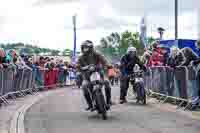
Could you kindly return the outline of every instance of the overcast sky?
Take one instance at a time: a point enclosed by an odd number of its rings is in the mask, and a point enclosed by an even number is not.
[[[174,35],[174,16],[173,18],[174,10],[174,0],[0,0],[0,43],[15,42],[21,42],[34,44],[43,47],[58,49],[73,48],[73,38],[72,19],[72,15],[76,13],[78,22],[77,23],[78,30],[77,31],[77,39],[78,47],[82,40],[89,39],[93,41],[98,45],[100,38],[109,34],[114,31],[120,32],[128,29],[132,31],[139,31],[139,24],[142,16],[145,14],[147,17],[148,35],[157,36],[156,28],[160,26],[167,30],[164,37],[167,39],[173,39]],[[198,31],[197,20],[197,10],[200,6],[200,0],[179,0],[179,37],[181,38],[196,39]]]

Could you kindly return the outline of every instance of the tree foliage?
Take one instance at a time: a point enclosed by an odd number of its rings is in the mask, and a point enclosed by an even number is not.
[[[96,48],[102,53],[111,60],[116,59],[114,58],[118,59],[123,55],[125,54],[128,47],[131,46],[135,46],[133,47],[137,48],[139,56],[140,55],[142,55],[144,51],[144,47],[140,41],[139,33],[134,33],[127,30],[127,31],[120,33],[122,34],[115,32],[116,33],[111,33],[109,36],[101,38],[100,43]],[[155,40],[151,37],[148,37],[147,40],[148,43],[151,43]]]
[[[10,44],[12,43],[4,44],[0,44],[0,47],[7,51],[8,50],[12,49],[16,50],[19,54],[23,54],[24,53],[29,55],[33,55],[34,54],[38,55],[43,53],[44,54],[57,55],[61,52],[58,50],[57,50],[46,48],[40,48],[40,47],[29,44],[25,44],[20,42],[18,43],[14,43]]]

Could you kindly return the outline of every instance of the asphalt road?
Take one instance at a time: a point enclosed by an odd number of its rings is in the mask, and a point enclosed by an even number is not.
[[[85,105],[82,95],[81,91],[77,89],[65,88],[56,93],[52,96],[48,97],[36,104],[29,110],[25,116],[25,125],[27,133],[108,133],[106,132],[115,133],[178,133],[200,133],[200,121],[194,120],[179,113],[170,111],[160,110],[156,108],[150,103],[146,106],[136,105],[135,102],[130,102],[126,104],[122,105],[117,104],[113,106],[111,111],[108,114],[108,120],[104,121],[96,113],[86,112],[84,111]],[[115,87],[113,90],[113,100],[118,101],[119,92],[119,88]]]

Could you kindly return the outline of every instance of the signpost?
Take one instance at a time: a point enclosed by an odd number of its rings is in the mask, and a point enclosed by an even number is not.
[[[179,39],[178,38],[178,0],[175,0],[175,40]]]

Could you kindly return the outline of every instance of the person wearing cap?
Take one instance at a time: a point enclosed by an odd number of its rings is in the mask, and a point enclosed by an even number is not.
[[[78,70],[82,67],[84,67],[93,64],[97,66],[98,67],[103,68],[102,70],[104,70],[104,68],[107,68],[110,66],[109,62],[106,60],[104,56],[94,50],[94,46],[92,41],[88,40],[87,40],[82,43],[81,48],[82,55],[78,58],[77,64],[76,66]],[[112,103],[111,100],[111,88],[108,80],[106,78],[105,80],[105,75],[103,71],[101,73],[101,77],[104,82],[105,90],[106,100],[108,107],[109,108]],[[87,107],[86,110],[90,110],[93,111],[94,109],[92,102],[92,100],[90,96],[89,97],[88,88],[87,90],[89,84],[91,83],[84,83],[86,84],[82,84],[82,88],[84,93],[84,96],[88,105],[88,109]]]
[[[142,69],[146,71],[146,68],[142,63],[137,55],[137,49],[134,47],[130,47],[127,49],[127,53],[121,58],[120,65],[121,63],[120,69],[122,76],[121,74],[120,83],[120,104],[122,104],[126,102],[127,102],[126,98],[128,87],[129,89],[129,80],[130,80],[128,76],[133,70],[133,69],[137,63],[139,65],[140,69]]]

